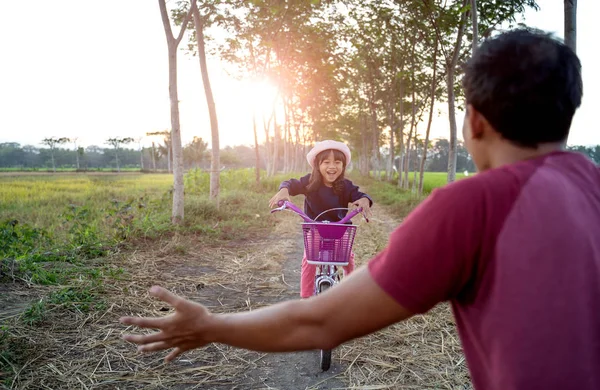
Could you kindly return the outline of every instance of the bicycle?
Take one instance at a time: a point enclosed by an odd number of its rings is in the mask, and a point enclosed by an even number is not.
[[[288,201],[279,201],[279,207],[271,210],[271,213],[288,209],[299,215],[304,221],[302,225],[306,258],[308,263],[316,266],[314,295],[321,294],[340,282],[339,268],[348,265],[357,228],[357,225],[347,224],[353,217],[362,212],[362,208],[351,210],[347,208],[336,208],[327,210],[320,214],[313,220],[294,204]],[[346,210],[350,211],[340,222],[318,221],[319,217],[332,210]],[[330,367],[331,361],[331,350],[320,350],[320,366],[323,371],[327,371]]]

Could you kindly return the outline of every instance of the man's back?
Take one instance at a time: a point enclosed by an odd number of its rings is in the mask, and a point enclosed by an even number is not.
[[[414,313],[424,313],[441,301],[451,301],[475,388],[504,390],[521,389],[599,389],[600,382],[600,169],[584,157],[575,153],[555,152],[544,156],[489,170],[434,191],[391,235],[388,247],[368,264],[374,281],[401,305]]]
[[[579,155],[559,152],[547,156],[485,173],[480,178],[487,187],[486,193],[483,256],[478,259],[476,283],[463,291],[453,304],[465,350],[471,363],[474,383],[483,388],[505,389],[548,388],[600,389],[600,169]]]

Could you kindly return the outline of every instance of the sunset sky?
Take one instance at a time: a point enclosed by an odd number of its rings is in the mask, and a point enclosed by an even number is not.
[[[107,0],[100,2],[65,0],[55,2],[36,0],[26,2],[11,0],[3,2],[3,17],[0,26],[0,51],[2,58],[2,71],[0,75],[0,142],[15,142],[36,145],[45,137],[78,137],[80,146],[103,145],[106,139],[115,136],[141,137],[147,132],[163,130],[170,127],[168,86],[167,48],[157,2],[145,0]],[[219,117],[221,145],[253,144],[251,113],[253,104],[263,108],[269,106],[273,91],[268,85],[252,83],[248,80],[238,81],[229,75],[218,59],[209,59],[209,70]],[[584,98],[582,107],[576,115],[569,144],[600,144],[600,133],[597,129],[594,107],[600,106],[600,76],[594,71],[600,67],[600,59],[594,58],[595,34],[593,30],[600,8],[599,1],[581,1],[578,6],[578,53],[583,64]],[[179,88],[182,136],[184,143],[198,136],[210,141],[210,126],[197,58],[182,53],[179,60]],[[558,0],[537,0],[541,7],[539,12],[527,11],[525,23],[552,32],[562,38],[563,24],[563,2]],[[435,119],[432,137],[446,136],[448,132],[447,117]],[[458,113],[457,121],[462,126],[462,113]]]

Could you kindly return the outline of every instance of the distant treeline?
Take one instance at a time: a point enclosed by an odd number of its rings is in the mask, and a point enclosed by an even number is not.
[[[147,171],[166,171],[170,170],[169,158],[170,154],[163,144],[153,148],[147,147],[139,149],[123,147],[118,149],[101,147],[93,145],[85,148],[72,149],[59,147],[54,149],[54,161],[57,169],[78,169],[82,170],[117,169],[117,156],[120,169],[138,169],[142,168]],[[17,143],[0,143],[0,168],[31,170],[52,170],[52,149],[27,145],[22,146]],[[236,146],[223,148],[220,155],[221,165],[228,168],[254,167],[256,163],[256,154],[253,147],[243,146]],[[437,139],[432,142],[428,151],[426,171],[443,172],[447,170],[449,148],[447,139]],[[201,139],[184,146],[184,162],[186,169],[197,167],[207,169],[210,165],[210,153],[205,144]],[[468,171],[473,172],[475,167],[463,144],[459,143],[458,147],[457,166],[457,172]],[[600,145],[592,146],[575,145],[567,148],[586,155],[600,165]],[[411,159],[411,167],[415,166],[421,154],[419,150]],[[265,155],[262,144],[259,148],[260,157]],[[265,169],[265,161],[261,157],[260,168]],[[396,158],[396,169],[399,165]],[[308,170],[308,165],[303,167]]]

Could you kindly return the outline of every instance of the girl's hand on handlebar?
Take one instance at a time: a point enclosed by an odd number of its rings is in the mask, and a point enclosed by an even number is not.
[[[272,208],[279,207],[279,202],[282,201],[290,201],[290,197],[289,192],[287,188],[283,188],[271,198],[269,202],[269,206],[272,210]]]
[[[368,198],[364,197],[363,197],[352,203],[356,208],[362,207],[363,211],[362,212],[363,216],[367,219],[367,221],[371,218],[372,214],[370,207],[370,202]]]

